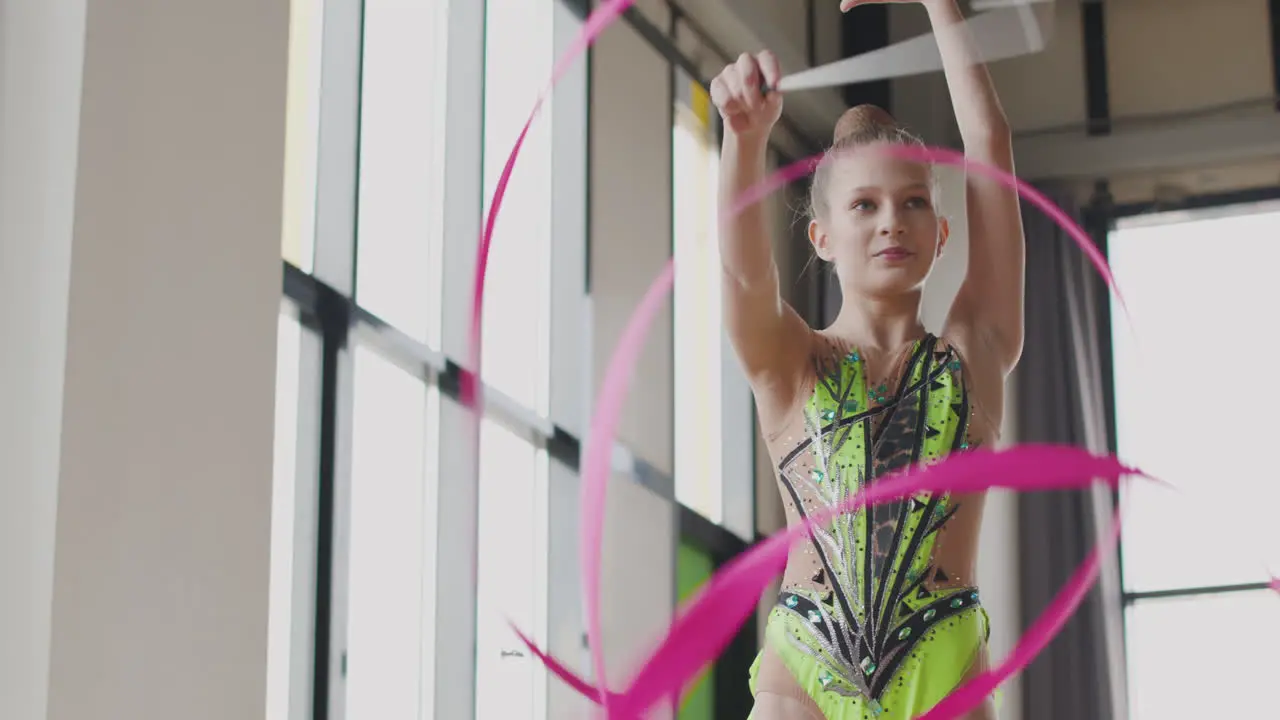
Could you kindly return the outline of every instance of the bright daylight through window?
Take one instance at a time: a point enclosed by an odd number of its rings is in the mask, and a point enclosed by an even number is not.
[[[1138,482],[1124,496],[1123,580],[1127,596],[1126,629],[1132,720],[1176,720],[1202,717],[1204,708],[1166,687],[1215,687],[1212,715],[1244,718],[1271,704],[1271,689],[1280,673],[1273,648],[1280,646],[1280,615],[1269,590],[1247,589],[1280,572],[1280,545],[1274,523],[1275,508],[1280,506],[1280,483],[1273,468],[1275,408],[1280,405],[1280,386],[1270,379],[1270,360],[1280,355],[1280,336],[1268,321],[1280,259],[1280,205],[1123,222],[1109,237],[1110,262],[1132,314],[1134,333],[1117,311],[1113,323],[1118,453],[1124,460],[1180,488],[1176,493]]]

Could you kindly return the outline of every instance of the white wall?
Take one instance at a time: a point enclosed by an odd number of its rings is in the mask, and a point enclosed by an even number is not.
[[[0,127],[0,335],[6,339],[0,350],[0,525],[0,574],[6,586],[0,597],[0,718],[45,718],[48,684],[66,339],[85,14],[85,2],[35,3],[24,0],[0,0]]]
[[[265,713],[269,533],[277,318],[279,311],[285,75],[289,19],[283,6],[238,0],[211,4],[179,1],[99,5],[4,3],[3,236],[3,404],[8,412],[3,429],[3,572],[24,597],[21,605],[4,607],[5,665],[0,714],[7,718],[253,718]]]

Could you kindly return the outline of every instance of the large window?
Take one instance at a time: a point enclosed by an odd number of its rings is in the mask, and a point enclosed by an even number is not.
[[[348,550],[346,660],[346,716],[350,718],[425,718],[433,716],[436,549],[439,397],[435,387],[361,343],[354,350],[354,392]]]
[[[286,144],[282,254],[284,260],[306,271],[312,271],[314,256],[315,197],[317,174],[317,147],[319,126],[321,57],[323,22],[323,0],[290,0],[290,29],[286,127]]]
[[[1156,216],[1122,223],[1109,237],[1110,262],[1132,313],[1136,337],[1118,315],[1113,330],[1118,452],[1124,459],[1179,487],[1175,493],[1138,482],[1122,498],[1127,520],[1122,554],[1131,714],[1134,720],[1197,718],[1205,712],[1174,687],[1230,688],[1213,694],[1213,715],[1244,718],[1270,703],[1269,687],[1280,674],[1280,661],[1272,650],[1280,640],[1280,610],[1264,584],[1269,572],[1280,574],[1280,548],[1272,515],[1280,502],[1280,486],[1270,462],[1274,408],[1280,401],[1280,386],[1269,381],[1269,359],[1280,353],[1280,339],[1263,318],[1276,299],[1274,273],[1280,265],[1280,206],[1255,206],[1202,213]]]
[[[548,460],[545,452],[494,420],[485,419],[481,429],[480,490],[480,528],[477,635],[477,718],[501,718],[505,720],[536,720],[542,717],[536,702],[546,681],[541,664],[533,661],[510,625],[533,637],[545,637],[545,582],[547,546],[545,536]]]
[[[723,495],[722,334],[720,276],[716,213],[719,159],[711,106],[705,90],[682,73],[676,72],[677,93],[673,127],[673,249],[676,271],[674,292],[675,414],[675,476],[677,500],[718,524],[723,520]]]
[[[580,31],[588,4],[575,0],[365,0],[357,3],[291,0],[292,22],[283,239],[285,307],[280,320],[276,475],[273,520],[267,720],[441,720],[455,718],[534,720],[564,716],[572,699],[524,648],[511,624],[574,664],[583,636],[577,563],[577,468],[590,395],[592,319],[587,284],[589,85],[586,66],[572,68],[528,134],[493,238],[484,306],[483,407],[477,464],[458,392],[463,380],[476,244],[511,148],[557,57]],[[741,547],[753,523],[749,397],[723,342],[715,232],[716,145],[705,91],[688,79],[674,140],[675,248],[682,270],[677,302],[680,327],[681,499],[703,515],[676,507],[665,479],[645,478],[644,501],[680,512],[682,533],[696,540],[671,569],[681,575],[686,593]],[[749,653],[737,650],[742,666],[718,664],[691,693],[684,718],[729,708],[715,679],[745,676]],[[652,618],[669,612],[670,592],[660,590],[636,603]]]
[[[360,113],[358,247],[356,287],[359,304],[428,346],[440,347],[443,231],[446,61],[448,49],[447,16],[449,3],[444,0],[365,0]]]
[[[494,234],[486,283],[482,369],[486,382],[521,405],[545,416],[548,412],[549,392],[548,386],[551,223],[552,207],[551,106],[549,101],[526,139],[510,182]],[[555,0],[488,0],[486,9],[484,123],[484,196],[487,203],[493,196],[511,150],[534,103],[553,67],[552,26]]]
[[[718,199],[719,169],[718,118],[703,85],[676,69],[672,143],[673,256],[677,267],[673,293],[674,345],[674,436],[676,500],[745,539],[754,535],[754,425],[749,388],[725,332],[722,316],[721,264],[718,233]]]
[[[509,624],[540,640],[545,638],[546,556],[545,528],[548,466],[546,452],[496,419],[487,418],[482,425],[479,474],[479,531],[476,648],[476,717],[533,720],[544,715],[545,670],[525,650]],[[549,416],[552,186],[552,116],[549,102],[524,141],[519,161],[510,179],[490,250],[484,309],[482,372],[487,386],[514,401],[519,413]],[[507,159],[552,66],[555,0],[487,0],[485,14],[483,161],[484,211],[486,218]]]
[[[312,613],[314,538],[314,439],[313,435],[317,386],[315,369],[307,360],[314,357],[320,343],[312,331],[301,323],[296,308],[287,303],[279,316],[278,331],[275,436],[271,531],[266,720],[302,720],[310,717],[310,689]]]

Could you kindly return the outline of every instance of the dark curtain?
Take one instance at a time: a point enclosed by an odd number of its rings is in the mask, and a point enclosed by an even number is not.
[[[1023,215],[1027,241],[1026,328],[1024,351],[1014,379],[1016,404],[1014,436],[1019,443],[1042,442],[1070,444],[1098,452],[1110,452],[1114,446],[1109,307],[1106,285],[1077,244],[1038,209],[1025,204]],[[1025,671],[1022,683],[1024,720],[1121,720],[1125,719],[1121,598],[1114,553],[1105,565],[1099,583],[1061,633]],[[1019,495],[1020,599],[1024,626],[1040,614],[1097,541],[1099,532],[1111,519],[1114,498],[1109,487],[1101,486],[1092,490],[1031,493]],[[1064,192],[1042,188],[1051,198],[1083,224],[1105,253],[1106,223],[1105,204],[1092,203],[1094,210],[1083,214]]]

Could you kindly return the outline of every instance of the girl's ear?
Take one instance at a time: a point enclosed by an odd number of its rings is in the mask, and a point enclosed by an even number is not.
[[[940,258],[948,241],[950,233],[949,219],[944,216],[939,216],[939,237],[936,254]]]
[[[825,261],[829,262],[832,260],[829,248],[829,240],[826,232],[817,220],[811,220],[808,227],[808,233],[809,239],[818,257]]]

